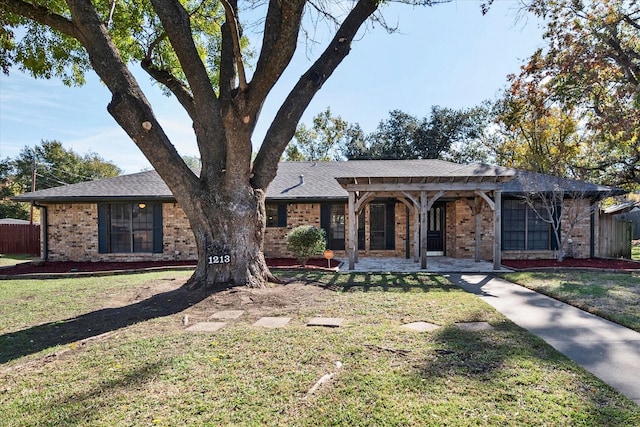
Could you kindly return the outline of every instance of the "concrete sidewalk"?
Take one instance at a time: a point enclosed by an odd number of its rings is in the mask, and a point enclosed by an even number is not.
[[[450,274],[449,279],[467,291],[475,294],[498,310],[513,322],[538,336],[562,353],[635,402],[640,405],[640,333],[634,331],[603,319],[569,305],[501,279],[482,274]]]

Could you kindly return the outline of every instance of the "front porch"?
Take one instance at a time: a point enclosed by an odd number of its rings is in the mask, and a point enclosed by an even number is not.
[[[376,272],[380,273],[384,272],[397,273],[415,272],[438,273],[489,273],[508,272],[513,270],[501,266],[496,270],[493,262],[485,261],[475,261],[471,259],[464,259],[441,256],[429,256],[426,270],[421,268],[421,263],[417,262],[412,259],[398,258],[360,257],[353,269],[349,269],[349,259],[339,259],[342,263],[338,270],[342,272]]]

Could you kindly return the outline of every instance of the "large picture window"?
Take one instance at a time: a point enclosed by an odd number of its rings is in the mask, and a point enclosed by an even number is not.
[[[115,203],[99,205],[98,213],[99,231],[99,252],[104,253],[143,253],[162,252],[162,204],[136,203]]]
[[[551,250],[556,249],[557,245],[555,239],[552,226],[547,219],[546,211],[541,202],[534,203],[532,207],[520,199],[508,199],[503,201],[502,238],[502,250]]]

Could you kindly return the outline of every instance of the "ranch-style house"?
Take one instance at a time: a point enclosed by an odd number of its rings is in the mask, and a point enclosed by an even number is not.
[[[553,258],[559,244],[550,224],[535,204],[525,202],[524,195],[558,195],[573,206],[560,208],[561,233],[570,233],[568,255],[578,258],[606,256],[603,249],[598,204],[603,198],[624,193],[619,189],[501,167],[479,164],[464,165],[438,160],[382,160],[378,161],[310,162],[282,162],[266,196],[266,230],[263,250],[267,258],[291,257],[286,248],[286,235],[293,227],[310,224],[326,230],[327,245],[337,257],[349,259],[349,268],[353,268],[359,257],[393,257],[412,258],[426,268],[429,256],[436,255],[480,261],[491,261],[497,270],[503,259],[526,259]],[[167,187],[154,170],[116,177],[47,189],[14,197],[16,201],[30,202],[41,209],[42,239],[42,258],[53,261],[95,261],[196,260],[198,255],[186,216]],[[568,217],[577,207],[583,213],[578,223]]]

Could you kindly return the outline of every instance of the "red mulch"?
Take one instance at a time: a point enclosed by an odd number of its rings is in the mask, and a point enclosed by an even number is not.
[[[583,269],[587,268],[592,269],[621,270],[640,270],[640,262],[623,259],[614,259],[596,258],[580,259],[568,258],[560,262],[554,259],[526,260],[502,260],[502,264],[507,267],[519,270],[523,270],[543,268],[549,268],[568,269],[572,268],[579,269]]]
[[[16,275],[40,273],[47,274],[52,274],[86,272],[113,271],[128,270],[138,270],[150,268],[154,268],[178,266],[196,266],[196,261],[145,261],[141,262],[45,262],[39,265],[36,265],[29,262],[18,264],[12,267],[0,268],[0,275]],[[280,268],[304,268],[296,260],[285,258],[279,258],[275,259],[267,259],[267,263],[269,267]],[[322,258],[310,259],[307,263],[306,268],[311,269],[328,268],[328,263],[326,259]],[[339,264],[336,260],[331,260],[331,268],[336,268]]]
[[[0,268],[0,275],[15,275],[39,273],[64,273],[133,270],[177,266],[195,266],[195,261],[155,261],[153,262],[46,262],[40,265],[35,265],[28,262],[5,268]],[[553,259],[533,260],[503,260],[502,264],[507,267],[522,270],[546,268],[569,269],[573,268],[582,269],[587,268],[613,270],[640,270],[640,262],[621,259],[603,259],[599,258],[581,259],[569,258],[560,263]],[[332,258],[330,266],[325,258],[309,259],[305,268],[295,260],[288,258],[272,258],[266,260],[269,267],[276,268],[299,269],[325,269],[337,267],[340,263]]]

